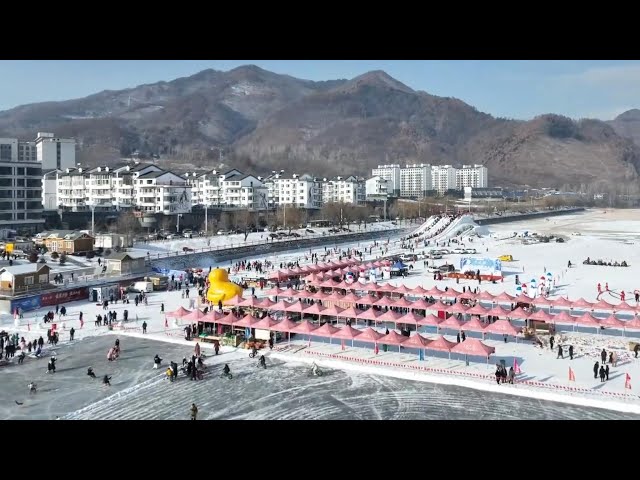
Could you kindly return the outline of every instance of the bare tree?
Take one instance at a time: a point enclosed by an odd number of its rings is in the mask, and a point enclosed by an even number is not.
[[[119,234],[125,236],[126,240],[126,246],[128,246],[131,238],[142,231],[141,225],[138,219],[134,216],[133,212],[128,211],[124,211],[120,213],[115,224],[111,226],[111,231]]]
[[[244,233],[244,240],[246,241],[251,228],[254,222],[254,213],[246,209],[236,212],[235,217],[235,227]]]
[[[222,212],[220,219],[218,224],[221,229],[226,230],[230,229],[234,222],[235,222],[234,215],[230,212]]]

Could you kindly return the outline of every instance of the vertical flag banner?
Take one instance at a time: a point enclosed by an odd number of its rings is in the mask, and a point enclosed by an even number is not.
[[[569,368],[569,381],[575,381],[575,376],[574,372],[570,366]]]
[[[627,372],[625,382],[625,389],[632,389],[631,382],[631,378],[629,374]]]

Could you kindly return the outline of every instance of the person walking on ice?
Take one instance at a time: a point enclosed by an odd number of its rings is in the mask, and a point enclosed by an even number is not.
[[[198,410],[194,402],[192,405],[190,411],[190,416],[192,421],[195,421],[197,417]]]
[[[561,345],[558,345],[558,350],[557,359],[560,358],[564,358],[563,354],[563,350]]]

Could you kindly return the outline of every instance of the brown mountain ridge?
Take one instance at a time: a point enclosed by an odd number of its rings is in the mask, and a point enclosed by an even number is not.
[[[38,131],[51,131],[61,136],[75,136],[79,145],[79,160],[91,164],[113,162],[136,151],[144,155],[158,155],[167,166],[216,166],[221,151],[225,154],[225,164],[248,169],[259,174],[282,168],[292,173],[310,172],[324,176],[352,173],[365,176],[379,163],[484,164],[489,168],[490,184],[559,187],[565,185],[636,185],[640,171],[640,149],[633,140],[640,141],[640,110],[628,112],[609,122],[587,119],[578,121],[552,114],[525,121],[501,119],[479,111],[459,99],[440,97],[414,90],[381,71],[369,72],[350,80],[315,82],[269,72],[254,66],[245,66],[226,72],[206,70],[189,77],[116,91],[105,91],[80,99],[24,105],[0,113],[0,136],[16,136],[29,140]]]

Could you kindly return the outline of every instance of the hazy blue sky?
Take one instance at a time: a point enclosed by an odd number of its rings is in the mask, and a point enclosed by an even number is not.
[[[0,110],[27,103],[78,98],[107,89],[118,89],[191,75],[207,68],[228,70],[241,65],[254,64],[271,71],[313,80],[351,78],[371,70],[381,69],[414,89],[442,96],[456,97],[491,115],[527,119],[542,113],[559,113],[575,118],[590,117],[610,119],[628,109],[640,107],[640,61],[413,61],[381,60],[355,61],[279,60],[197,61],[193,60],[137,61],[51,61],[0,61]]]

